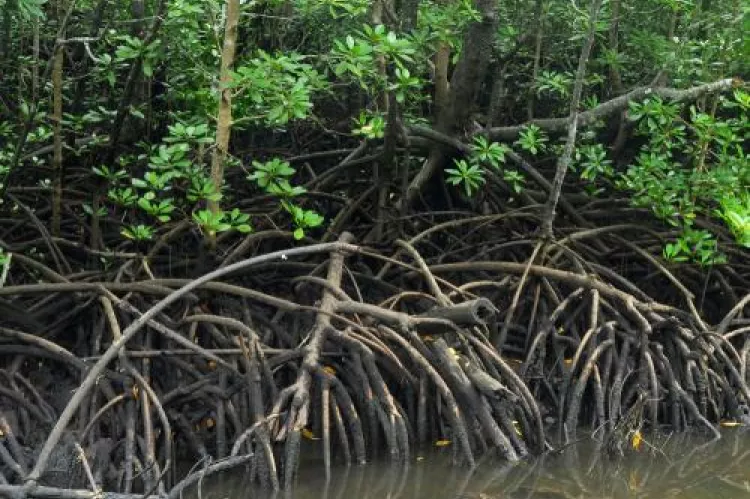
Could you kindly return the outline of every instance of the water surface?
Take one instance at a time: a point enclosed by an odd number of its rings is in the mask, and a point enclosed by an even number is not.
[[[289,494],[280,493],[273,495],[249,484],[244,469],[205,480],[198,491],[194,489],[185,497],[207,499],[287,499],[488,499],[511,498],[644,498],[729,499],[750,497],[750,432],[743,429],[724,430],[722,439],[712,443],[700,435],[648,436],[637,452],[631,449],[622,457],[608,457],[597,450],[597,445],[590,439],[538,458],[511,465],[492,458],[484,458],[473,471],[451,465],[452,452],[448,446],[415,456],[408,464],[376,461],[360,467],[338,464],[333,467],[330,480],[326,480],[322,462],[314,455],[307,455],[301,466],[296,488]]]

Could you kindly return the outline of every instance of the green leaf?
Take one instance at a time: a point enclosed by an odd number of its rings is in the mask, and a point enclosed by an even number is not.
[[[140,198],[139,199],[137,203],[137,205],[145,211],[150,212],[152,209],[152,205],[150,201],[144,197]]]
[[[324,217],[315,212],[311,211],[306,211],[303,218],[305,227],[312,228],[320,226],[324,221]]]

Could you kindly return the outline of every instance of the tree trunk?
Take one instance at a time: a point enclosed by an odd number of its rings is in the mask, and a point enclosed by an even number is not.
[[[2,27],[2,34],[0,37],[0,54],[2,54],[3,59],[11,59],[12,53],[11,47],[12,41],[12,20],[14,11],[17,11],[17,6],[15,0],[8,0],[3,10]]]
[[[60,237],[61,215],[62,191],[63,170],[62,165],[63,158],[62,153],[63,136],[62,138],[62,96],[63,74],[64,51],[65,49],[63,44],[59,44],[56,49],[52,73],[53,97],[53,112],[52,116],[53,130],[53,173],[52,226],[52,234],[56,237]]]
[[[481,87],[485,72],[489,63],[498,22],[498,2],[494,0],[475,0],[475,7],[481,16],[481,20],[470,25],[465,36],[461,56],[450,81],[448,97],[445,107],[438,112],[436,127],[439,131],[448,135],[454,135],[466,132],[471,114]],[[438,145],[434,147],[421,169],[409,185],[405,198],[399,203],[409,205],[417,198],[424,185],[443,167],[445,147]]]
[[[418,19],[419,0],[401,0],[399,12],[400,26],[402,31],[407,32],[416,28]]]
[[[535,47],[532,75],[532,84],[528,98],[527,107],[527,118],[530,122],[534,117],[534,110],[535,98],[534,85],[538,77],[540,66],[543,37],[544,15],[543,0],[537,0],[534,13],[536,26]]]
[[[441,130],[456,133],[466,130],[477,97],[479,93],[486,69],[489,63],[498,23],[498,0],[477,0],[474,5],[481,17],[480,21],[471,25],[467,32],[464,42],[461,57],[456,67],[450,82],[450,97],[449,108],[440,121]]]
[[[224,175],[224,165],[229,145],[232,123],[232,89],[225,88],[231,77],[231,69],[234,63],[240,7],[240,0],[227,0],[226,19],[220,71],[220,92],[215,147],[213,152],[211,166],[211,179],[217,192],[221,192]],[[213,214],[218,215],[221,209],[218,201],[209,200],[208,207]],[[211,246],[215,241],[215,233],[207,233],[207,241]]]
[[[589,13],[589,30],[579,60],[570,107],[570,114],[567,139],[563,153],[557,163],[555,175],[542,222],[542,234],[549,239],[553,239],[553,226],[556,208],[560,196],[565,175],[570,164],[577,134],[577,125],[579,112],[578,108],[580,103],[586,67],[594,40],[596,32],[596,25],[602,0],[593,0]]]
[[[123,89],[123,93],[120,100],[115,118],[110,129],[109,152],[106,163],[112,164],[117,153],[123,127],[126,119],[129,115],[129,110],[134,91],[142,73],[143,61],[140,56],[131,63],[129,72]],[[163,21],[166,16],[168,0],[159,0],[158,4],[154,13],[152,23],[149,31],[143,40],[143,45],[147,46],[155,41]]]
[[[33,41],[32,48],[33,52],[32,69],[32,96],[31,98],[33,102],[37,102],[39,97],[39,68],[40,62],[39,58],[40,48],[40,21],[39,17],[35,17],[33,23]]]

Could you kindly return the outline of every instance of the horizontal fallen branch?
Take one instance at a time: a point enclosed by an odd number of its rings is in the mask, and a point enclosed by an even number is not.
[[[738,86],[742,82],[738,78],[734,79],[730,78],[686,89],[664,88],[656,88],[649,86],[637,88],[623,95],[603,103],[593,109],[578,114],[578,127],[585,127],[601,119],[612,115],[626,108],[630,102],[642,101],[651,96],[657,96],[675,102],[691,101],[707,94],[722,92]],[[493,141],[505,141],[514,140],[524,128],[532,124],[549,133],[561,133],[566,131],[570,120],[569,117],[537,119],[519,125],[500,127],[493,127],[482,131]]]

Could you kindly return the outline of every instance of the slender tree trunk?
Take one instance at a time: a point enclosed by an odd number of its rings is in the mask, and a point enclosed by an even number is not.
[[[609,49],[615,54],[619,54],[619,26],[620,18],[621,0],[613,0],[611,6],[611,19],[609,32],[608,36],[609,40]],[[629,134],[630,127],[628,126],[627,111],[624,110],[619,113],[619,119],[617,133],[611,148],[614,158],[619,156],[627,141]],[[618,96],[624,94],[622,79],[619,68],[616,63],[610,65],[609,71],[610,75],[611,86],[614,96]]]
[[[378,106],[380,111],[386,114],[386,128],[384,140],[384,153],[375,163],[373,169],[373,184],[378,186],[375,196],[376,216],[376,222],[373,228],[363,240],[368,242],[380,241],[383,236],[385,228],[384,224],[387,217],[387,209],[391,172],[395,175],[398,170],[395,161],[395,151],[399,133],[400,121],[397,103],[394,94],[386,87],[389,76],[385,56],[379,55],[375,61],[377,70],[386,85],[378,96]],[[392,5],[385,0],[378,0],[373,3],[371,14],[371,19],[373,26],[383,24],[390,29],[399,29],[386,22],[384,14],[393,9]]]
[[[384,4],[384,0],[375,0],[372,5],[371,16],[371,21],[374,26],[386,24],[383,19],[383,12],[385,8]],[[385,56],[382,54],[378,54],[375,59],[376,71],[385,83],[388,77]],[[377,95],[377,104],[380,112],[387,113],[388,107],[388,91],[386,87]]]
[[[142,72],[143,63],[142,58],[139,57],[132,62],[130,68],[123,90],[122,96],[118,105],[117,113],[110,129],[109,142],[109,150],[107,159],[107,163],[113,163],[117,153],[122,130],[126,119],[129,115],[129,109],[136,86]],[[156,40],[159,30],[166,15],[168,0],[159,0],[153,16],[153,20],[149,31],[143,40],[143,45],[148,46]]]
[[[616,54],[619,52],[619,26],[620,18],[621,0],[613,0],[611,4],[611,18],[608,36],[609,42],[609,49]],[[609,68],[611,82],[614,93],[618,95],[622,93],[623,89],[622,79],[617,64],[611,64]]]
[[[220,91],[215,148],[213,152],[211,166],[211,178],[217,192],[221,192],[224,178],[224,165],[228,150],[232,125],[232,89],[226,87],[230,79],[235,57],[238,25],[240,10],[240,0],[227,0],[226,20],[220,71]],[[219,201],[208,201],[208,207],[215,216],[221,212]],[[215,234],[207,233],[207,241],[211,247],[215,242]]]
[[[12,18],[13,14],[17,9],[16,0],[8,0],[3,10],[2,27],[2,35],[0,35],[0,52],[4,59],[11,59],[12,25]]]
[[[135,22],[132,23],[131,28],[131,36],[143,37],[145,34],[144,29],[145,7],[144,0],[132,0],[131,5],[131,15]]]
[[[487,115],[486,127],[500,126],[500,121],[504,106],[505,98],[507,94],[507,90],[505,85],[505,81],[507,65],[500,63],[495,71],[493,87],[491,93],[489,109]]]
[[[441,42],[434,57],[434,81],[435,93],[433,102],[435,121],[439,122],[440,116],[445,113],[449,106],[449,85],[448,70],[450,59],[450,48],[447,43]]]
[[[142,71],[138,76],[131,99],[131,103],[135,108],[145,102],[146,107],[145,116],[145,123],[136,122],[131,118],[128,124],[129,127],[134,127],[139,135],[142,134],[148,139],[150,138],[150,127],[151,107],[150,90],[152,77],[147,77]],[[138,21],[131,25],[131,35],[142,39],[145,35],[145,31],[146,25],[144,19],[146,15],[145,0],[132,0],[130,9],[132,18]]]
[[[402,31],[407,32],[412,30],[417,27],[418,18],[419,0],[401,0],[400,7],[399,17]]]
[[[570,108],[570,122],[568,128],[568,134],[563,154],[558,160],[554,179],[542,222],[542,235],[549,239],[553,239],[553,227],[555,212],[560,196],[565,175],[570,164],[577,134],[578,108],[580,103],[587,63],[593,44],[596,31],[596,25],[602,0],[593,0],[589,13],[589,28],[579,60]]]
[[[24,120],[23,127],[18,138],[13,156],[9,164],[10,171],[6,177],[6,181],[0,186],[0,199],[5,194],[5,190],[11,185],[13,178],[17,173],[18,169],[17,167],[21,159],[24,148],[35,119],[39,106],[39,102],[30,102],[28,117]],[[50,76],[52,68],[54,64],[54,55],[59,45],[64,42],[63,36],[66,31],[68,22],[75,6],[75,0],[71,0],[68,5],[64,15],[62,16],[56,39],[55,47],[53,49],[53,54],[45,68],[45,72],[39,81],[45,81]]]
[[[52,73],[53,97],[53,112],[52,116],[53,128],[53,172],[52,225],[52,234],[57,237],[60,237],[62,193],[63,171],[63,163],[62,146],[63,142],[62,129],[62,95],[63,73],[64,51],[65,49],[63,44],[57,44]]]
[[[82,77],[77,80],[75,86],[74,97],[71,104],[71,110],[72,114],[77,115],[83,113],[84,109],[84,100],[86,96],[86,91],[90,82],[89,78]],[[109,0],[98,0],[97,5],[92,14],[91,26],[89,30],[89,36],[93,38],[97,36],[102,24],[102,20]],[[90,64],[90,58],[86,56],[85,49],[82,45],[78,45],[76,49],[77,50],[76,59],[81,61],[78,67],[79,75],[83,75],[87,74]]]
[[[540,65],[544,28],[544,8],[543,4],[544,0],[537,0],[535,7],[535,11],[534,16],[536,29],[535,42],[535,46],[531,84],[530,93],[528,97],[527,108],[527,117],[530,122],[534,117],[534,110],[535,98],[534,85],[538,77]]]
[[[39,17],[35,17],[33,23],[33,43],[32,48],[33,52],[32,69],[32,101],[35,102],[39,99],[39,67],[40,63],[39,59],[40,45],[40,21]]]
[[[88,244],[93,249],[102,248],[104,244],[101,235],[102,221],[98,214],[101,207],[101,200],[107,188],[98,183],[91,193],[92,212]],[[75,82],[72,101],[70,105],[70,113],[77,116],[84,113],[86,93],[90,83],[90,78],[81,77]],[[101,27],[105,12],[110,0],[98,0],[92,14],[89,32],[90,37],[96,37]],[[77,67],[77,75],[86,75],[89,69],[91,60],[85,52],[85,47],[79,43],[76,47],[74,55],[75,60],[80,61]],[[75,148],[76,138],[75,132],[67,133],[67,146]],[[71,157],[67,156],[64,168],[70,167]],[[82,237],[87,236],[82,233]]]

